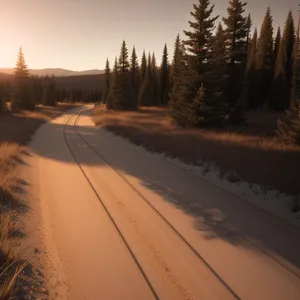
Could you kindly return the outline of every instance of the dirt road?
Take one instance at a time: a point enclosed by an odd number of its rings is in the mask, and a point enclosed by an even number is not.
[[[194,175],[112,134],[94,126],[90,117],[90,112],[77,109],[47,124],[39,129],[30,145],[30,165],[31,191],[39,201],[42,226],[43,243],[48,254],[46,272],[49,283],[49,299],[93,300],[98,299],[164,299],[168,300],[183,299],[237,299],[274,300],[279,299],[300,300],[300,230],[280,221],[227,192],[219,189]]]

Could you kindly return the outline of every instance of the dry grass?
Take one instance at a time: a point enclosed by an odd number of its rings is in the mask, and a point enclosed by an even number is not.
[[[300,193],[299,179],[300,159],[300,148],[281,145],[273,134],[279,114],[271,113],[254,112],[249,114],[248,125],[237,127],[226,128],[226,131],[181,128],[171,123],[167,116],[168,112],[166,108],[143,108],[138,112],[108,112],[101,108],[95,108],[93,118],[96,123],[122,136],[127,137],[135,143],[146,146],[150,151],[159,152],[164,152],[173,157],[177,157],[183,160],[197,164],[200,160],[208,162],[214,161],[222,170],[233,170],[244,180],[277,189],[289,193]]]
[[[8,213],[4,214],[3,211],[0,216],[0,231],[1,235],[0,244],[0,300],[9,300],[13,298],[14,292],[14,288],[17,281],[19,275],[25,267],[27,263],[22,263],[17,260],[10,246],[10,240],[9,234],[14,228],[11,221],[11,217]]]
[[[26,266],[13,251],[13,240],[17,238],[20,231],[18,227],[18,222],[14,221],[19,214],[25,212],[27,207],[21,197],[17,192],[23,188],[24,181],[18,177],[18,164],[23,163],[22,155],[26,153],[25,145],[30,139],[35,130],[44,122],[75,106],[67,104],[62,104],[55,107],[44,107],[40,106],[34,111],[26,111],[21,113],[13,114],[9,112],[0,115],[0,209],[0,299],[5,300],[12,299],[14,292],[15,286],[18,276]]]

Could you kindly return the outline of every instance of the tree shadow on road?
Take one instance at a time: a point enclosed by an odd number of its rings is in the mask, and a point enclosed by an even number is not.
[[[154,157],[141,148],[127,142],[124,147],[124,139],[117,137],[112,137],[112,133],[89,126],[79,126],[78,130],[84,139],[97,151],[115,168],[129,177],[137,179],[142,185],[194,218],[195,228],[209,241],[215,239],[221,239],[237,247],[245,247],[257,252],[246,240],[254,242],[265,251],[268,251],[284,258],[300,269],[300,230],[273,220],[273,217],[267,215],[256,208],[247,204],[237,197],[220,190],[187,172],[183,171],[179,172],[177,167],[169,165],[160,158]],[[92,153],[90,149],[79,139],[72,125],[48,124],[43,133],[51,143],[46,145],[38,144],[31,146],[31,150],[39,156],[69,164],[75,164],[74,159],[65,144],[63,133],[65,129],[67,140],[71,148],[76,150],[84,148],[87,152]],[[92,155],[80,156],[80,164],[93,166],[106,165],[102,159],[97,159]],[[177,171],[179,175],[178,181],[172,180],[173,176]],[[166,165],[166,169],[157,168],[162,165]],[[173,226],[178,227],[180,220]],[[258,221],[254,216],[260,216]],[[270,226],[274,223],[276,228]],[[278,234],[274,234],[277,230]]]

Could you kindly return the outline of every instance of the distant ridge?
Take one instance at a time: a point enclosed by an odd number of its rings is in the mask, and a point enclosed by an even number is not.
[[[48,76],[64,77],[71,76],[90,75],[99,75],[105,73],[103,72],[105,71],[96,69],[81,71],[75,71],[59,68],[48,68],[44,69],[30,69],[30,74],[32,75],[43,76],[50,75]],[[0,73],[7,74],[13,74],[14,70],[13,68],[0,68]]]

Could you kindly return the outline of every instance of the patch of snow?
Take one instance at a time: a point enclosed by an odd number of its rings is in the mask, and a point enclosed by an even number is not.
[[[197,164],[195,164],[184,162],[178,158],[172,158],[166,152],[161,153],[150,151],[143,145],[138,145],[127,139],[117,135],[116,133],[112,133],[118,138],[136,147],[138,151],[146,152],[149,155],[153,155],[174,165],[190,173],[220,189],[233,195],[241,199],[241,201],[245,201],[263,211],[276,217],[281,220],[294,226],[300,229],[300,210],[296,213],[292,211],[293,196],[281,192],[255,183],[247,182],[242,180],[237,173],[234,174],[240,178],[237,182],[230,182],[228,179],[228,172],[225,172],[212,161],[208,162],[198,158]],[[220,174],[224,172],[224,176],[222,179]]]
[[[166,156],[165,160],[174,165],[189,172],[221,189],[226,191],[240,198],[241,200],[246,201],[250,204],[256,206],[260,209],[275,216],[280,219],[291,224],[292,225],[300,228],[300,211],[293,213],[291,208],[293,201],[293,196],[284,194],[277,190],[267,188],[256,183],[252,184],[248,182],[242,181],[234,183],[228,181],[228,177],[225,175],[222,181],[220,177],[221,169],[217,167],[214,162],[209,162],[209,163],[199,160],[201,165],[194,165],[185,163],[176,158],[174,159]]]

